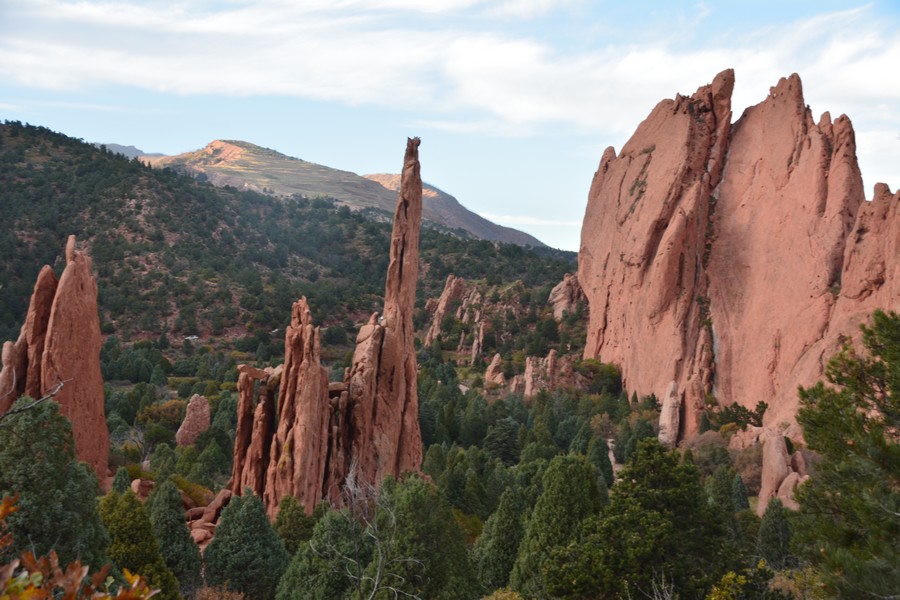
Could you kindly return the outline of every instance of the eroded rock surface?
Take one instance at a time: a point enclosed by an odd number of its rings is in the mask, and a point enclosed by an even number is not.
[[[177,446],[188,446],[192,445],[196,442],[200,435],[209,429],[211,416],[209,401],[203,396],[194,394],[189,401],[187,407],[185,416],[175,436]]]
[[[561,282],[554,287],[549,294],[548,303],[552,308],[554,317],[557,321],[561,320],[566,313],[570,313],[575,311],[578,301],[584,297],[576,275],[566,273]]]
[[[900,309],[900,196],[879,183],[872,203],[865,203],[852,125],[845,115],[833,121],[827,112],[816,123],[805,103],[798,75],[780,80],[763,102],[746,110],[732,126],[730,106],[734,75],[729,69],[690,96],[660,102],[619,153],[607,148],[592,184],[582,232],[578,277],[590,306],[586,357],[620,365],[626,389],[667,399],[671,381],[677,384],[671,405],[682,405],[678,439],[696,435],[706,396],[712,394],[721,406],[737,402],[753,410],[759,400],[769,403],[765,425],[788,424],[790,436],[801,436],[795,423],[798,385],[807,386],[822,378],[824,365],[845,338],[858,336],[858,327],[875,308]]]
[[[108,465],[109,437],[105,419],[103,382],[100,367],[101,337],[97,304],[97,284],[92,272],[92,261],[86,253],[77,250],[75,236],[69,236],[65,250],[66,266],[58,282],[50,266],[44,266],[37,279],[25,321],[17,343],[4,343],[0,379],[0,411],[5,412],[22,393],[37,399],[59,388],[54,398],[60,404],[60,412],[72,421],[76,456],[91,465],[101,482],[105,480]]]

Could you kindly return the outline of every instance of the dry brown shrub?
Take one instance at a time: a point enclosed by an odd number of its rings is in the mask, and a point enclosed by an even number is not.
[[[243,594],[225,589],[224,587],[205,587],[198,589],[194,596],[194,600],[244,600]]]

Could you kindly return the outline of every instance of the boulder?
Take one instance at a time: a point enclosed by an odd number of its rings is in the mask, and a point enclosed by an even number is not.
[[[584,297],[576,275],[566,273],[563,280],[552,289],[549,295],[547,303],[552,307],[553,315],[556,320],[560,321],[566,313],[574,312],[578,301]]]
[[[146,501],[155,486],[155,482],[153,480],[140,478],[132,480],[130,488],[141,502]]]
[[[177,446],[189,446],[194,444],[201,434],[209,429],[211,417],[209,401],[203,396],[194,394],[189,401],[184,419],[175,436]]]
[[[763,450],[762,455],[762,476],[760,492],[758,497],[757,514],[762,517],[770,500],[778,495],[780,487],[787,477],[792,473],[791,467],[784,436],[779,432],[768,427],[762,437]]]
[[[441,326],[451,307],[454,302],[460,299],[466,288],[465,280],[450,274],[447,278],[444,289],[434,308],[431,324],[426,334],[424,342],[426,346],[430,346],[439,336],[441,332]]]
[[[502,359],[500,354],[496,352],[485,372],[484,377],[485,387],[504,387],[506,383],[502,368]]]
[[[678,438],[680,419],[681,398],[677,388],[677,383],[673,380],[663,398],[659,420],[659,428],[658,439],[663,445],[673,448],[677,445]]]
[[[227,488],[220,491],[209,505],[205,507],[202,515],[197,520],[198,524],[207,524],[217,522],[222,511],[228,504],[234,494]]]

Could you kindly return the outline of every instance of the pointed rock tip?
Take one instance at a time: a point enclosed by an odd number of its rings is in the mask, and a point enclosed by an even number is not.
[[[76,236],[71,234],[68,238],[65,250],[66,262],[68,264],[72,262],[75,258],[76,252]]]
[[[887,201],[892,198],[893,195],[890,188],[888,184],[883,182],[877,182],[874,187],[874,191],[873,202],[880,201]]]

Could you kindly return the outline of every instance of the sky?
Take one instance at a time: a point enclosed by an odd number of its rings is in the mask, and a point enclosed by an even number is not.
[[[735,68],[734,119],[747,107],[762,101],[779,78],[798,72],[815,121],[823,111],[850,116],[856,129],[858,153],[867,197],[879,180],[896,191],[900,177],[900,1],[756,0],[752,2],[573,0],[0,0],[0,120],[16,120],[44,126],[87,141],[133,145],[147,152],[176,154],[201,148],[214,139],[241,139],[316,163],[363,174],[400,171],[407,136],[421,136],[422,179],[455,196],[470,209],[498,223],[522,229],[554,247],[577,251],[591,178],[607,145],[619,149],[659,100],[693,92],[727,68]]]

